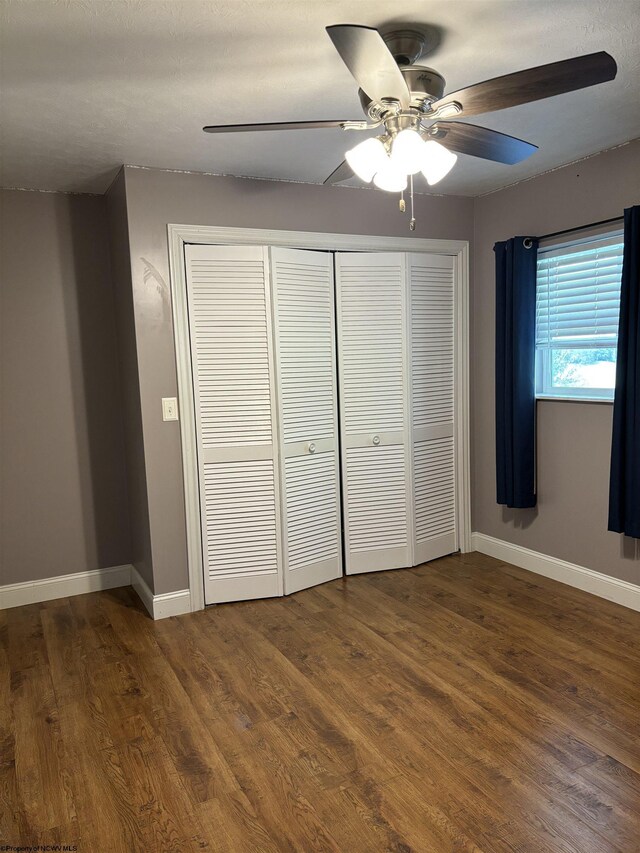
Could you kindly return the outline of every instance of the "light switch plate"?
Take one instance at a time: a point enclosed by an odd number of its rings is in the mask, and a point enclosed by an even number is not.
[[[163,421],[178,421],[178,407],[177,398],[173,397],[174,398],[162,398],[162,405]]]

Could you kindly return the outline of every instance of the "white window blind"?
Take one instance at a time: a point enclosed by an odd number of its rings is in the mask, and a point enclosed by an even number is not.
[[[623,251],[623,238],[620,231],[606,236],[580,242],[573,245],[539,251],[537,272],[536,343],[538,349],[554,349],[611,347],[616,345],[618,327]]]

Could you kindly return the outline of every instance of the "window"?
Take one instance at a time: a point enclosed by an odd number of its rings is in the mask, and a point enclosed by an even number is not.
[[[623,253],[623,234],[621,230],[538,249],[536,319],[536,389],[538,397],[553,397],[613,400],[615,382],[616,354]]]

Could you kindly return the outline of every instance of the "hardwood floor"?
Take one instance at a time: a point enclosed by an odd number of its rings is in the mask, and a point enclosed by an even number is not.
[[[81,853],[208,850],[223,853],[310,851],[433,853],[462,850],[597,853],[640,851],[640,614],[477,554],[447,558],[414,569],[353,577],[282,599],[227,605],[155,623],[146,616],[130,588],[7,610],[0,614],[0,844],[74,844]]]

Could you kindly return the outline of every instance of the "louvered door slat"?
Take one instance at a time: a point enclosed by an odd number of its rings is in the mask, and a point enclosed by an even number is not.
[[[340,367],[341,422],[343,441],[342,466],[345,526],[346,571],[350,574],[411,565],[411,532],[408,451],[408,406],[406,333],[406,264],[404,255],[387,253],[338,253],[336,257]]]
[[[194,343],[196,367],[194,374],[198,403],[202,449],[210,449],[242,443],[270,445],[273,441],[271,413],[272,406],[269,349],[269,334],[264,262],[264,251],[260,248],[187,246],[191,333]],[[241,443],[237,427],[244,427]],[[225,381],[221,382],[220,371],[224,371]]]
[[[342,572],[338,458],[337,454],[336,365],[334,322],[333,260],[328,253],[272,248],[270,252],[277,357],[278,405],[280,419],[283,492],[283,555],[285,592],[290,593],[340,576]]]
[[[407,514],[405,456],[405,448],[401,446],[376,448],[374,453],[368,448],[354,448],[346,451],[348,477],[346,481],[346,502],[349,509],[349,548],[353,563],[364,571],[373,571],[387,567],[389,549],[405,551],[408,545],[406,520]],[[358,555],[364,555],[363,562],[358,559]],[[378,554],[372,553],[373,549],[379,549]]]
[[[289,562],[288,567],[292,573],[321,561],[334,560],[338,565],[339,555],[339,536],[337,491],[335,487],[335,453],[327,453],[313,458],[301,457],[288,458],[285,463],[286,481],[286,511],[287,517],[286,540]],[[328,483],[332,484],[330,488],[322,488]],[[297,491],[295,485],[301,486]]]
[[[451,553],[457,549],[454,440],[455,391],[454,380],[454,273],[452,257],[411,254],[408,259],[411,313],[411,401],[413,504],[415,523],[414,562],[419,563]]]
[[[206,603],[281,595],[280,514],[276,440],[272,336],[266,250],[259,247],[187,246],[185,251],[195,399]]]

